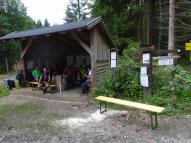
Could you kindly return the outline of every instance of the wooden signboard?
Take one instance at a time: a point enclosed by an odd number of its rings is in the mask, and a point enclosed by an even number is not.
[[[191,51],[191,43],[186,43],[186,51]]]
[[[160,57],[158,60],[158,64],[161,65],[173,65],[174,63],[174,59],[171,57]]]

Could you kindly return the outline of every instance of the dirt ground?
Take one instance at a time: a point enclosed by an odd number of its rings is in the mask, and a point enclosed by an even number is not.
[[[43,95],[41,91],[36,91],[32,92],[29,88],[25,89],[13,90],[11,96],[0,98],[0,143],[25,143],[32,142],[37,143],[41,142],[46,143],[141,143],[191,143],[191,115],[185,115],[173,117],[167,117],[163,115],[159,115],[159,128],[155,130],[150,130],[150,123],[148,113],[136,110],[124,110],[126,111],[109,110],[103,114],[99,114],[99,107],[93,101],[89,99],[87,95],[70,95],[73,93],[69,93],[65,95],[55,94],[47,94]]]
[[[0,75],[0,80],[2,80],[6,78],[8,76],[6,75]]]

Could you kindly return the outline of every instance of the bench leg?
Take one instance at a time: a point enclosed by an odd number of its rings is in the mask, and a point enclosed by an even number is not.
[[[156,129],[158,127],[157,113],[150,113],[150,118],[151,118],[151,128],[152,128],[152,130]],[[153,119],[153,116],[154,116],[154,119]],[[155,123],[153,123],[154,121]],[[153,120],[155,120],[153,121]]]
[[[107,111],[106,106],[106,102],[100,102],[100,113],[105,113],[103,112]],[[104,104],[104,110],[102,110],[102,104]]]
[[[34,86],[32,83],[32,91],[36,90],[35,84]]]

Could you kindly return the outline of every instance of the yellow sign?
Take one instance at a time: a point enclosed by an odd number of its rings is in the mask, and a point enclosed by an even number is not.
[[[191,43],[186,43],[186,49],[187,51],[191,51]]]

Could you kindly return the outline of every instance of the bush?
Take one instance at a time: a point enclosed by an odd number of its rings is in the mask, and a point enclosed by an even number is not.
[[[130,98],[132,99],[142,96],[142,88],[141,88],[139,80],[140,72],[139,67],[140,69],[140,64],[138,61],[137,56],[138,58],[138,53],[139,43],[133,41],[129,41],[129,45],[128,48],[123,51],[123,55],[120,59],[118,64],[118,68],[116,70],[114,74],[113,75],[111,70],[109,70],[107,71],[100,82],[98,84],[96,91],[96,95],[102,95],[116,97],[120,96],[122,98]]]
[[[191,110],[188,106],[191,107],[191,78],[190,74],[179,65],[176,66],[167,67],[159,66],[154,71],[154,79],[153,92],[153,96],[150,96],[148,99],[148,103],[160,106],[162,106],[166,107],[168,113],[175,113],[180,111],[182,112],[183,111],[190,112]]]

